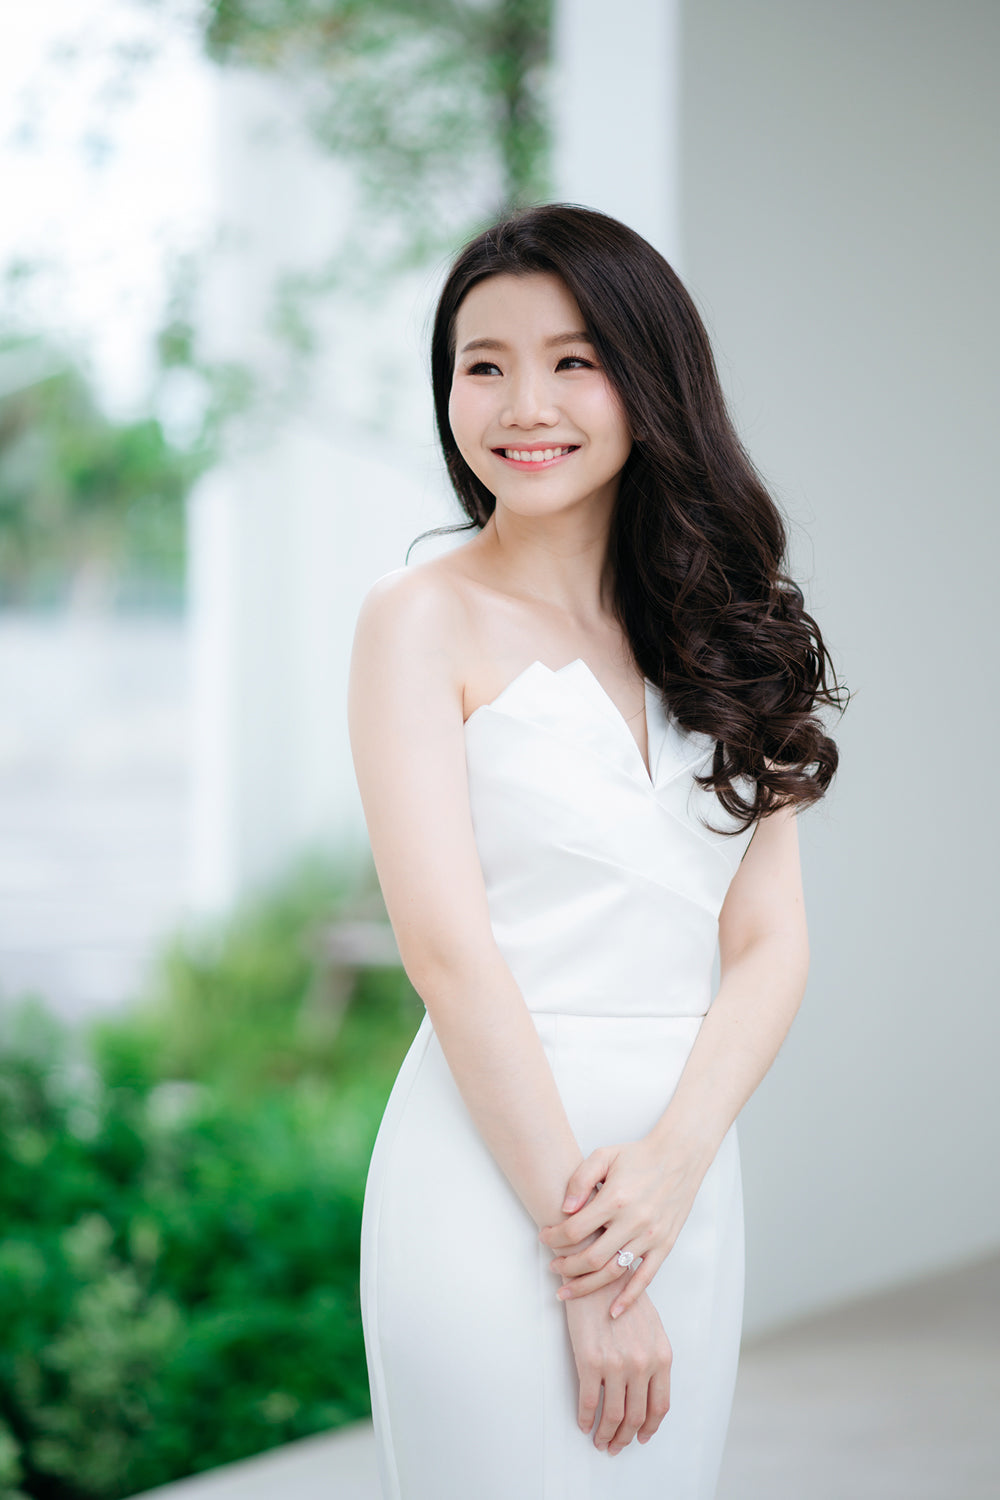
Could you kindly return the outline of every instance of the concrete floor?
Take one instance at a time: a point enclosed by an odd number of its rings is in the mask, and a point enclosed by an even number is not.
[[[871,1298],[750,1341],[743,1350],[728,1444],[717,1500],[999,1500],[1000,1480],[1000,1263],[999,1257]],[[320,1500],[379,1500],[371,1425],[363,1423],[337,1433],[310,1438],[268,1454],[152,1491],[137,1500]]]
[[[1000,1481],[1000,1257],[861,1302],[754,1341],[744,1350],[718,1500],[999,1500]]]

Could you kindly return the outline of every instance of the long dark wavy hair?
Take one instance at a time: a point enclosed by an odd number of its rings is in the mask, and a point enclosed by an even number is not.
[[[669,263],[640,235],[602,212],[559,202],[521,210],[482,232],[461,250],[450,269],[436,308],[431,345],[431,366],[437,427],[451,483],[470,522],[436,531],[483,528],[495,508],[495,498],[465,463],[451,430],[448,411],[454,369],[456,313],[471,287],[492,275],[546,272],[558,275],[576,300],[597,355],[624,408],[633,438],[610,522],[608,545],[614,580],[614,609],[641,672],[660,688],[666,706],[680,726],[716,740],[711,772],[696,778],[738,822],[734,835],[780,806],[812,804],[825,793],[838,766],[838,750],[815,711],[822,704],[839,706],[842,693],[827,648],[797,584],[783,571],[787,542],[783,518],[738,438],[726,406],[708,336],[692,300]],[[753,784],[752,799],[733,784],[741,777]]]

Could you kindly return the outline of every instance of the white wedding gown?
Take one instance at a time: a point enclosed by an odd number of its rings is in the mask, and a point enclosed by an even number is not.
[[[712,1500],[716,1487],[735,1380],[743,1305],[743,1207],[736,1126],[727,1133],[676,1243],[648,1289],[673,1348],[670,1410],[651,1441],[614,1455],[598,1451],[576,1423],[578,1382],[557,1280],[531,1219],[477,1134],[426,1014],[393,1086],[372,1156],[364,1207],[361,1260],[362,1309],[383,1500]],[[495,938],[532,1014],[581,1151],[642,1136],[662,1115],[710,1002],[718,912],[753,830],[734,836],[708,830],[735,827],[716,797],[693,784],[693,773],[711,768],[712,739],[680,729],[647,679],[646,716],[651,777],[626,720],[582,658],[554,671],[536,660],[466,721],[466,743],[471,809]]]

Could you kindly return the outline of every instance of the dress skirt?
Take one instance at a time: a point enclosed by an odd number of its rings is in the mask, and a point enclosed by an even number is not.
[[[671,1408],[648,1445],[633,1442],[617,1456],[598,1451],[576,1423],[578,1381],[556,1274],[532,1220],[486,1149],[454,1082],[429,1019],[425,1016],[396,1080],[373,1151],[365,1199],[362,1242],[362,1306],[383,1500],[709,1500],[715,1493],[737,1370],[743,1299],[743,1206],[736,1126],[731,1128],[704,1179],[690,1216],[648,1290],[672,1346]],[[581,1150],[638,1138],[663,1112],[701,1023],[701,1017],[603,1017],[534,1013],[536,1025]]]

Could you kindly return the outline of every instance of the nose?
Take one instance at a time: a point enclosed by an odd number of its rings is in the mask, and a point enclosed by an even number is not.
[[[525,368],[511,375],[506,383],[506,398],[500,420],[503,426],[526,430],[540,425],[553,426],[559,422],[560,414],[552,398],[552,394],[544,375],[537,370]]]

